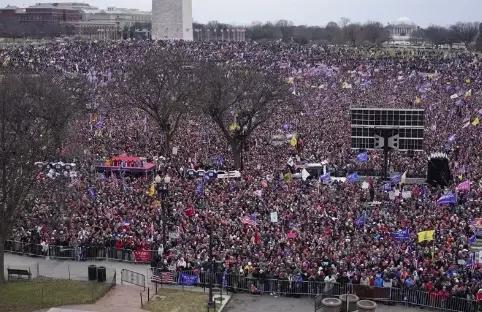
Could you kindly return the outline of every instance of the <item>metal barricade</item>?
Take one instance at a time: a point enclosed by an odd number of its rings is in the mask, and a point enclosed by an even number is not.
[[[125,282],[128,283],[136,285],[142,287],[145,291],[146,283],[146,278],[144,274],[142,274],[132,271],[126,269],[122,269],[121,272],[121,283]]]

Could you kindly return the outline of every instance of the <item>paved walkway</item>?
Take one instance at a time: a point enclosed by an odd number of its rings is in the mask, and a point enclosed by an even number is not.
[[[110,280],[113,276],[114,271],[116,271],[117,284],[121,284],[121,270],[126,269],[146,275],[146,279],[150,281],[149,265],[136,264],[130,263],[111,261],[90,261],[80,262],[68,260],[59,260],[47,259],[40,257],[34,257],[17,255],[6,253],[5,256],[5,274],[7,267],[29,268],[35,278],[40,275],[60,279],[64,279],[87,280],[87,267],[93,264],[99,266],[105,266],[107,269],[107,279]]]
[[[90,305],[86,305],[66,306],[61,308],[85,311],[106,312],[146,312],[140,308],[140,293],[142,290],[142,288],[130,286],[117,285],[106,295],[94,304]],[[143,293],[143,300],[147,302],[147,293]]]

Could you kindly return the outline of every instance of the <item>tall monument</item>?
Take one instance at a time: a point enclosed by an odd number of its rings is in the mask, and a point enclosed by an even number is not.
[[[192,7],[192,0],[152,0],[152,39],[157,40],[193,40],[193,30]]]

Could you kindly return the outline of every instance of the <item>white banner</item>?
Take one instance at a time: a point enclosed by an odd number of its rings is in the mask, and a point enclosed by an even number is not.
[[[276,212],[271,212],[270,214],[271,222],[273,223],[277,223],[278,221],[278,213]]]

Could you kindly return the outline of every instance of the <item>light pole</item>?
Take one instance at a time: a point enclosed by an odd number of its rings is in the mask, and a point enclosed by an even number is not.
[[[208,229],[209,237],[209,255],[210,261],[209,265],[210,267],[208,277],[209,275],[209,292],[208,307],[208,312],[212,308],[214,312],[215,310],[215,303],[213,299],[213,280],[215,275],[214,272],[214,260],[212,248],[213,248],[213,233],[212,224],[210,224]]]
[[[164,183],[161,184],[161,178],[158,174],[155,178],[155,181],[157,189],[158,198],[160,197],[161,201],[162,227],[163,244],[163,248],[166,248],[166,244],[167,240],[166,233],[167,218],[166,211],[166,203],[165,203],[168,199],[168,184],[170,183],[171,179],[167,174],[164,178]]]

